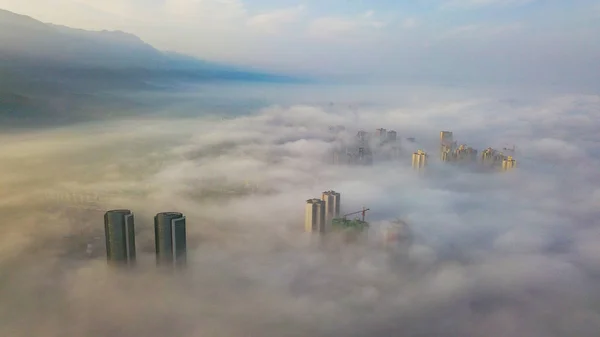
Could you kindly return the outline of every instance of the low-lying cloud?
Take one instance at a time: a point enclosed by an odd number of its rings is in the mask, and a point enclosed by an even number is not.
[[[596,336],[600,328],[598,222],[600,155],[597,150],[600,97],[573,95],[519,103],[487,99],[434,102],[426,100],[396,108],[365,107],[352,112],[329,106],[306,105],[274,106],[251,115],[225,120],[202,118],[122,121],[2,136],[0,179],[0,214],[3,218],[0,251],[0,335],[5,336],[381,336]],[[343,214],[370,207],[367,216],[372,225],[366,242],[346,243],[333,239],[320,243],[303,231],[304,201],[332,188],[341,193]],[[378,127],[396,130],[403,143],[400,160],[376,161],[373,166],[332,166],[330,152],[336,145],[328,126],[345,124],[350,138],[361,128],[372,132]],[[518,169],[505,173],[482,173],[437,162],[439,130],[452,129],[457,139],[479,149],[517,145]],[[154,268],[152,217],[156,212],[173,210],[185,213],[188,220],[188,268],[182,273],[165,275]],[[138,267],[129,273],[112,270],[105,263],[102,210],[113,208],[131,208],[136,216]],[[408,222],[401,245],[384,246],[379,231],[397,219]],[[431,160],[425,174],[419,175],[410,168],[410,154],[420,147],[430,152]],[[404,140],[415,136],[415,143]]]

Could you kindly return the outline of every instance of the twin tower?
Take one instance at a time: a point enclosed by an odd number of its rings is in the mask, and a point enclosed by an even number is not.
[[[305,228],[305,232],[316,232],[325,233],[331,225],[334,218],[338,218],[340,215],[340,193],[336,193],[335,191],[327,191],[322,193],[322,199],[310,199],[306,201]]]
[[[174,265],[181,265],[185,264],[187,255],[186,236],[186,218],[182,213],[174,212],[165,212],[157,214],[154,218],[155,246],[157,264]],[[111,210],[105,213],[104,218],[107,259],[109,263],[132,265],[136,259],[135,235],[134,214],[129,210]]]

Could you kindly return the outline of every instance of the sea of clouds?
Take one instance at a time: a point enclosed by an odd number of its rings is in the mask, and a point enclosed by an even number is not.
[[[179,336],[183,337],[292,336],[529,336],[598,336],[600,320],[600,96],[572,94],[517,100],[419,95],[408,104],[354,107],[342,104],[279,104],[236,118],[139,118],[0,135],[0,336]],[[303,231],[304,201],[332,188],[341,193],[343,214],[369,207],[370,235],[399,217],[407,222],[409,239],[396,249],[384,249],[376,239],[362,243],[321,245]],[[403,160],[375,162],[373,166],[333,166],[328,160],[334,145],[329,125],[345,125],[350,136],[360,129],[372,131],[380,127],[396,130],[402,141]],[[189,249],[187,270],[176,274],[159,274],[154,265],[152,216],[160,211],[181,211],[187,215]],[[439,130],[452,130],[456,139],[478,149],[516,146],[517,169],[506,173],[483,173],[438,162]],[[130,272],[114,271],[105,262],[102,211],[111,208],[129,208],[135,212],[139,264]],[[432,157],[424,175],[410,168],[411,152],[424,148]],[[416,143],[406,142],[405,137],[416,137]]]

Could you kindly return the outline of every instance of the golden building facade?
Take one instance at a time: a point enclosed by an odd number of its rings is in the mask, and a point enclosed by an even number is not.
[[[325,220],[326,211],[325,202],[319,199],[310,199],[306,201],[305,216],[305,232],[325,232],[326,223]]]
[[[330,226],[333,219],[340,216],[340,204],[341,198],[340,193],[333,191],[326,191],[322,193],[322,198],[320,199],[324,202],[325,214],[325,218],[326,226]]]
[[[412,167],[415,169],[421,169],[425,167],[427,163],[427,153],[421,150],[416,151],[418,152],[413,153],[412,158]]]
[[[516,168],[516,160],[511,156],[509,156],[502,160],[502,170],[505,171],[512,170],[510,169]]]

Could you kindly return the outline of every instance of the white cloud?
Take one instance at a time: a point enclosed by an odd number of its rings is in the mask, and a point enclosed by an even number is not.
[[[235,20],[245,19],[247,12],[243,2],[240,0],[166,0],[164,4],[167,13],[178,18],[184,18],[192,20],[209,20],[212,22],[217,22],[221,21],[228,24]]]
[[[89,0],[70,0],[74,3],[84,5],[108,13],[121,16],[125,15],[134,14],[136,9],[136,5],[135,1],[129,0],[105,0],[101,1]]]
[[[258,29],[265,32],[272,33],[278,32],[284,25],[298,21],[305,11],[304,6],[298,6],[290,8],[275,10],[255,15],[249,18],[247,22],[250,27]]]
[[[523,24],[519,23],[511,23],[509,24],[494,25],[476,24],[466,25],[453,28],[446,32],[441,35],[441,38],[473,38],[488,37],[496,35],[500,35],[513,32],[519,31],[523,28]]]
[[[170,114],[163,119],[100,122],[51,130],[1,134],[0,196],[3,233],[0,239],[0,263],[11,272],[3,274],[0,311],[28,319],[5,319],[0,326],[1,336],[81,336],[118,334],[129,336],[287,336],[291,330],[303,336],[396,336],[409,335],[491,337],[510,336],[596,336],[600,322],[597,312],[600,260],[597,200],[600,162],[587,151],[581,152],[593,165],[585,175],[572,171],[574,156],[557,157],[557,165],[548,165],[539,158],[556,151],[573,151],[573,146],[597,149],[585,139],[597,135],[598,117],[586,132],[564,123],[574,111],[597,118],[600,102],[597,96],[531,100],[515,106],[477,93],[441,98],[439,93],[406,88],[371,88],[377,94],[401,95],[389,109],[357,107],[355,115],[347,110],[347,101],[359,100],[380,103],[362,88],[343,88],[335,95],[319,85],[301,97],[332,98],[340,109],[301,105],[306,98],[292,98],[292,106],[274,107],[224,122],[202,117],[180,120]],[[372,233],[398,216],[407,220],[412,239],[384,250],[378,242],[338,243],[327,238],[313,246],[302,232],[305,200],[331,187],[342,193],[342,213],[369,206]],[[134,209],[138,267],[125,273],[111,271],[105,263],[102,213],[88,212],[62,201],[46,205],[36,198],[42,190],[57,191],[66,186],[75,193],[106,190],[111,199],[100,201],[102,208],[116,206]],[[512,173],[472,173],[468,168],[442,164],[433,153],[438,151],[436,134],[441,128],[455,130],[455,137],[481,149],[494,139],[509,138],[518,131],[521,141],[536,144],[517,153],[520,166]],[[332,147],[328,124],[345,124],[352,139],[357,129],[394,128],[400,137],[415,136],[418,143],[401,142],[403,160],[375,162],[373,166],[330,166],[324,155]],[[188,267],[184,273],[155,274],[152,216],[159,211],[173,209],[184,212],[188,220]],[[433,154],[426,174],[419,177],[410,167],[410,152],[423,146]],[[237,100],[225,86],[202,92],[204,97],[218,91],[230,100]],[[566,145],[553,135],[567,131],[572,140]],[[589,209],[577,209],[582,200],[591,200]],[[93,243],[93,256],[86,255],[86,243]],[[552,122],[540,130],[542,117]],[[263,99],[268,89],[255,94]],[[134,188],[150,185],[149,191]],[[530,117],[529,111],[543,112]]]
[[[384,80],[446,79],[460,73],[450,69],[460,69],[468,72],[475,64],[469,61],[469,52],[478,48],[480,57],[475,61],[482,66],[469,76],[461,76],[460,81],[476,78],[486,82],[491,77],[507,77],[506,81],[521,82],[521,77],[541,83],[562,82],[568,77],[570,82],[588,86],[596,86],[599,77],[593,65],[600,51],[598,43],[586,43],[597,36],[597,20],[590,21],[590,25],[553,25],[550,21],[556,15],[563,15],[554,6],[540,7],[549,14],[535,19],[535,13],[523,13],[522,22],[527,23],[528,29],[519,24],[494,19],[494,23],[481,20],[470,26],[471,17],[465,16],[447,20],[448,11],[436,11],[434,7],[422,17],[412,13],[385,11],[374,5],[352,16],[344,16],[325,9],[321,3],[309,2],[305,11],[302,6],[284,5],[282,9],[246,0],[103,0],[0,0],[0,7],[30,15],[40,20],[79,28],[99,30],[123,30],[139,36],[145,41],[161,50],[172,50],[210,60],[259,67],[276,72],[281,71],[321,76],[328,76],[334,73],[350,77],[368,76],[378,80]],[[495,8],[523,3],[518,1],[445,1],[456,6],[489,6]],[[565,11],[563,23],[576,22],[578,15],[596,15],[586,3],[577,10]],[[440,43],[445,38],[457,42],[460,37],[460,46]],[[414,29],[422,25],[432,29]],[[447,22],[456,22],[453,29]],[[266,12],[256,11],[259,6]]]
[[[495,6],[499,7],[504,6],[518,6],[522,5],[536,1],[537,0],[447,0],[442,3],[442,8],[476,8],[488,6]]]
[[[387,25],[385,22],[373,19],[374,13],[373,11],[369,11],[357,18],[339,17],[323,17],[313,20],[308,27],[308,32],[310,36],[327,39],[341,39],[351,37],[357,37],[361,33],[379,29]]]

